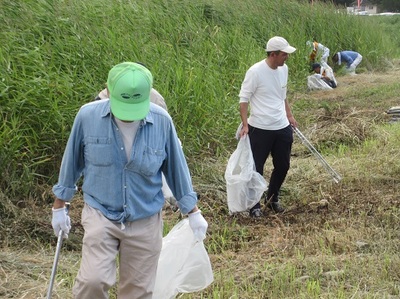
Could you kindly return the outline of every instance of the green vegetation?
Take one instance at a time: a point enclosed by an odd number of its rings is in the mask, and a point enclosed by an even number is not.
[[[104,87],[108,71],[113,65],[122,61],[140,61],[146,63],[154,74],[156,87],[165,97],[188,156],[225,154],[232,148],[233,142],[231,137],[239,121],[237,113],[237,95],[246,69],[253,63],[263,58],[266,40],[275,34],[284,36],[299,49],[288,62],[291,72],[290,90],[304,89],[305,77],[308,73],[306,40],[314,38],[322,41],[334,52],[341,49],[354,49],[364,54],[363,66],[368,70],[385,68],[387,59],[398,53],[398,44],[393,43],[391,36],[397,36],[394,29],[389,36],[374,29],[379,22],[374,18],[360,18],[336,12],[335,7],[316,4],[312,6],[292,1],[282,1],[279,5],[274,2],[248,1],[232,4],[228,1],[150,1],[140,4],[135,1],[59,1],[51,0],[29,1],[3,1],[1,5],[1,44],[0,61],[3,72],[0,84],[1,98],[1,178],[0,185],[19,200],[31,194],[37,185],[55,181],[61,154],[74,116],[80,106],[89,101]]]
[[[56,182],[61,158],[75,114],[81,105],[92,100],[105,84],[108,71],[113,65],[122,61],[141,61],[150,68],[155,78],[155,88],[163,94],[175,123],[192,171],[194,184],[201,197],[200,205],[210,224],[206,245],[215,270],[215,281],[207,290],[180,298],[367,298],[396,298],[400,296],[399,221],[400,217],[399,162],[399,124],[389,124],[384,111],[393,106],[398,106],[400,41],[400,16],[370,17],[349,16],[330,5],[315,1],[312,6],[306,1],[221,0],[217,1],[161,0],[150,1],[0,0],[0,173],[0,282],[0,297],[27,298],[44,296],[50,274],[55,238],[50,224],[51,186]],[[224,175],[227,159],[237,144],[233,136],[239,123],[238,94],[247,67],[264,58],[265,42],[273,35],[283,36],[298,49],[287,62],[290,68],[289,99],[301,130],[344,178],[340,184],[331,183],[329,176],[298,140],[294,144],[292,165],[282,193],[282,201],[290,208],[288,213],[278,217],[268,214],[259,222],[242,215],[230,216],[227,211]],[[315,38],[331,49],[331,54],[339,50],[348,49],[359,51],[364,58],[356,77],[338,77],[339,87],[331,92],[306,92],[306,77],[309,73],[307,40]],[[78,268],[82,230],[79,221],[82,199],[78,193],[71,211],[73,230],[64,245],[55,291],[60,298],[70,298],[70,288]],[[179,215],[165,209],[165,233],[179,220]],[[321,200],[328,200],[329,207],[319,205]]]

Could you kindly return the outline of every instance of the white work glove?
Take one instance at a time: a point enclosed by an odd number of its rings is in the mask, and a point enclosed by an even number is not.
[[[71,224],[70,217],[68,216],[66,207],[61,208],[57,209],[52,208],[52,215],[53,213],[52,220],[52,226],[54,230],[55,236],[56,234],[57,238],[61,229],[64,233],[63,238],[68,238],[68,234],[71,228]]]
[[[195,240],[198,241],[202,241],[204,240],[206,236],[206,232],[208,227],[208,223],[207,222],[204,218],[201,213],[201,209],[194,212],[189,214],[188,213],[189,223],[189,224],[193,232]]]

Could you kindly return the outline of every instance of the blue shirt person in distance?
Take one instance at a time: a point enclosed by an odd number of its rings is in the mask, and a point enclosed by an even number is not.
[[[346,65],[346,73],[350,74],[351,75],[356,75],[355,71],[357,67],[361,62],[363,57],[360,53],[354,51],[350,51],[346,50],[347,51],[342,51],[335,53],[333,57],[332,56],[332,61],[337,64],[340,65],[343,63],[347,64]]]

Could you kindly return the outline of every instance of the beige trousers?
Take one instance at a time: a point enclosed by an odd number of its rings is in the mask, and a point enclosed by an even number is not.
[[[108,290],[116,283],[117,265],[116,258],[119,253],[119,274],[118,299],[151,299],[153,290],[158,261],[162,245],[162,218],[160,213],[144,219],[126,223],[123,230],[120,223],[110,221],[99,211],[85,204],[82,213],[82,224],[85,231],[83,241],[81,265],[73,287],[73,294],[75,299],[109,299]]]

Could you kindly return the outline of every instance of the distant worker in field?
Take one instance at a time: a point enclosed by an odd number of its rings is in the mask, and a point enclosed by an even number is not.
[[[248,134],[257,172],[263,175],[264,167],[267,158],[271,154],[274,167],[270,179],[265,203],[268,208],[277,213],[281,213],[285,210],[279,202],[279,193],[290,166],[290,159],[293,140],[293,127],[297,126],[286,97],[288,77],[288,67],[285,63],[291,53],[297,51],[283,37],[275,36],[268,40],[266,47],[266,58],[250,67],[246,73],[239,95],[240,111],[242,126],[240,133],[240,138]],[[257,218],[262,216],[260,201],[250,209],[250,216]],[[250,118],[248,116],[250,106]]]
[[[357,52],[353,51],[345,50],[347,51],[342,51],[338,52],[332,57],[332,61],[337,64],[341,65],[343,61],[346,65],[346,73],[350,74],[351,75],[356,75],[355,71],[357,67],[361,62],[362,60],[362,55]]]
[[[337,82],[334,75],[332,68],[327,65],[328,64],[323,63],[322,65],[318,63],[313,63],[312,67],[314,74],[308,77],[308,86],[309,90],[320,89],[329,89],[336,88],[337,86]]]
[[[321,63],[323,62],[327,64],[329,55],[330,55],[330,51],[329,48],[318,42],[314,40],[313,42],[309,41],[306,42],[307,46],[311,48],[312,49],[309,57],[311,63],[319,62]]]

